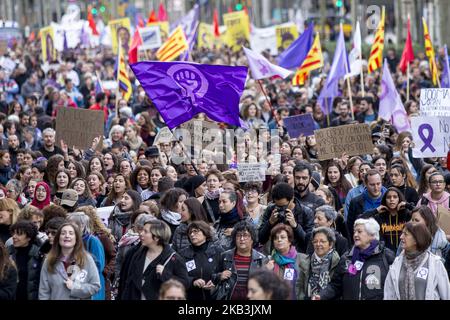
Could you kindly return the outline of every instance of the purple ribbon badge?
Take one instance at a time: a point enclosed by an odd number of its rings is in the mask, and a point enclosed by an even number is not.
[[[348,270],[349,274],[354,275],[356,275],[358,270],[357,269],[355,265],[354,264],[350,264],[348,267]]]
[[[431,143],[433,139],[433,135],[434,135],[432,126],[428,124],[421,124],[418,129],[419,138],[420,137],[424,144],[420,151],[423,152],[428,148],[433,152],[437,151],[436,150]],[[424,131],[427,131],[427,137],[425,137]]]

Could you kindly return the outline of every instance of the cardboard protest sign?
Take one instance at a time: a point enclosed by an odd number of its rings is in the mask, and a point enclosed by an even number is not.
[[[162,42],[161,37],[160,27],[158,26],[151,26],[144,28],[140,28],[138,29],[142,40],[142,45],[139,47],[144,50],[151,49],[155,49],[161,47]]]
[[[267,166],[265,163],[237,163],[239,182],[258,181],[265,181],[266,172]]]
[[[290,138],[298,138],[302,134],[305,136],[309,136],[314,135],[314,121],[311,114],[306,114],[302,115],[288,117],[283,119],[283,123],[287,130],[289,134]]]
[[[51,62],[56,61],[57,57],[57,53],[55,45],[55,34],[53,26],[49,26],[44,28],[40,29],[41,47],[42,56],[42,60],[45,62]]]
[[[112,49],[114,54],[118,54],[119,39],[124,50],[124,52],[128,52],[131,44],[130,18],[123,18],[119,19],[109,21],[108,25],[110,28],[112,45]]]
[[[444,88],[432,88],[430,89],[421,89],[420,98],[420,109],[421,115],[426,116],[450,116],[450,89]]]
[[[91,147],[92,142],[95,137],[102,136],[97,150],[101,150],[103,143],[102,143],[104,131],[104,115],[103,111],[69,108],[59,108],[56,119],[56,142],[58,146],[62,139],[67,144],[69,148],[75,147],[81,149],[87,149]]]
[[[163,127],[157,134],[154,140],[153,145],[157,145],[161,143],[169,143],[176,140],[171,131],[168,127]]]
[[[344,152],[350,156],[371,153],[374,147],[372,141],[371,132],[368,124],[352,124],[335,127],[315,130],[315,135],[318,147],[318,160],[326,160],[341,157]]]
[[[275,27],[276,36],[276,40],[278,52],[281,52],[288,48],[294,40],[295,41],[298,37],[299,35],[296,24],[290,24],[288,25],[280,25]]]
[[[414,143],[413,154],[414,158],[441,157],[446,157],[449,149],[448,145],[450,142],[450,117],[420,116],[420,117],[411,117],[412,134]]]
[[[224,23],[227,29],[226,43],[232,48],[234,52],[241,50],[242,46],[249,47],[250,36],[249,19],[245,11],[239,11],[237,12],[227,13],[223,15]]]

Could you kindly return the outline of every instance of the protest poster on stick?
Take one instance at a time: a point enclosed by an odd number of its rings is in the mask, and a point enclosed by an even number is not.
[[[298,138],[302,134],[305,136],[309,136],[314,135],[314,121],[311,114],[306,114],[302,115],[288,117],[283,119],[283,123],[287,130],[289,134],[290,138]]]
[[[153,145],[157,145],[161,143],[171,143],[171,142],[176,140],[172,133],[168,127],[163,127],[157,134],[154,140]]]
[[[414,158],[441,157],[446,157],[449,149],[448,145],[450,142],[450,117],[420,116],[420,117],[411,117],[412,134],[414,143],[413,154]]]
[[[283,25],[279,25],[275,27],[276,37],[278,52],[281,52],[289,47],[293,41],[295,41],[298,37],[299,35],[296,24],[290,23],[292,24]]]
[[[142,40],[142,45],[139,47],[143,50],[151,49],[155,49],[161,47],[162,44],[160,28],[159,26],[151,26],[144,28],[140,28],[138,29]]]
[[[91,147],[93,139],[101,135],[101,139],[98,145],[97,150],[101,151],[104,131],[104,115],[103,111],[90,110],[70,108],[62,108],[58,110],[56,121],[56,144],[59,145],[62,139],[67,144],[69,148],[75,147],[81,149],[87,149]]]
[[[428,89],[421,89],[420,96],[420,111],[422,116],[450,116],[450,89],[446,88],[432,88]]]
[[[352,124],[335,127],[315,130],[315,135],[318,147],[318,160],[326,160],[335,158],[339,158],[345,153],[350,156],[372,153],[374,147],[372,141],[371,132],[368,124]]]
[[[238,163],[237,167],[238,171],[239,182],[258,181],[265,181],[266,174],[267,164],[263,163]]]

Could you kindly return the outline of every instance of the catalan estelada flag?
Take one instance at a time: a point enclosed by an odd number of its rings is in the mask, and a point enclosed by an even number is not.
[[[435,52],[432,43],[431,39],[426,22],[424,18],[422,18],[423,26],[424,30],[425,46],[425,52],[427,57],[429,57],[429,62],[430,72],[432,80],[433,85],[438,85],[438,71],[435,56]]]
[[[321,48],[320,39],[319,33],[317,33],[314,40],[313,44],[306,58],[303,62],[301,66],[297,71],[293,78],[292,83],[294,85],[304,85],[308,77],[308,74],[312,71],[323,67],[323,57]]]
[[[178,26],[172,33],[167,40],[159,49],[156,54],[159,61],[166,62],[173,61],[178,57],[185,51],[189,49],[189,46],[185,35],[183,30],[181,26]]]
[[[124,57],[123,50],[121,46],[119,46],[118,65],[117,77],[118,83],[119,92],[121,92],[124,99],[128,101],[132,93],[132,86],[127,73],[127,69]]]
[[[382,64],[383,53],[384,45],[385,21],[385,8],[383,5],[381,19],[378,25],[373,44],[371,49],[370,56],[368,62],[368,73],[371,73],[380,68],[381,68]]]

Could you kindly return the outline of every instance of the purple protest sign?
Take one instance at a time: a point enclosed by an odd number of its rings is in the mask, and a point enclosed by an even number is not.
[[[309,136],[314,135],[314,121],[311,114],[303,114],[305,115],[300,115],[289,117],[283,119],[284,126],[287,130],[289,134],[290,138],[298,138],[302,134],[305,136]]]

